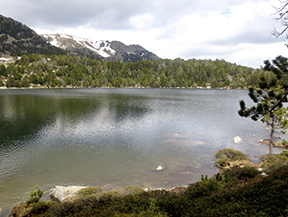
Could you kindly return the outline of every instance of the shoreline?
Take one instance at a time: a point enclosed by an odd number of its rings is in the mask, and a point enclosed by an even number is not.
[[[107,86],[99,87],[74,87],[70,86],[64,87],[49,87],[41,86],[33,87],[35,86],[27,87],[10,87],[2,86],[1,88],[0,86],[0,90],[13,90],[11,89],[19,90],[23,89],[24,90],[48,89],[202,89],[209,90],[207,89],[216,90],[247,90],[248,88],[246,87],[242,88],[238,88],[234,89],[230,87],[217,88],[207,87],[200,87],[202,86],[196,87],[153,87],[137,86],[119,87],[109,87],[111,86],[105,87]]]
[[[187,187],[191,184],[198,183],[196,182],[188,184],[177,186],[169,188],[160,187],[158,188],[147,187],[145,188],[141,188],[134,186],[127,186],[113,190],[105,190],[101,191],[102,193],[117,192],[119,193],[122,190],[126,188],[130,188],[141,189],[146,192],[161,190],[163,190],[171,192],[178,193],[187,189]],[[26,202],[29,198],[29,196],[27,193],[27,198],[23,201],[19,201],[16,203],[4,206],[5,207],[0,207],[0,217],[9,216],[13,210],[14,208],[26,203]],[[52,188],[47,191],[46,190],[43,196],[41,200],[40,198],[40,202],[47,202],[53,200],[51,196],[49,195],[51,190],[54,189]],[[62,202],[58,200],[60,204],[68,201],[72,201],[75,199],[73,195],[69,196],[71,197],[68,197],[63,201]],[[82,187],[89,188],[97,188],[99,187],[91,186],[84,186]],[[64,185],[62,186],[61,184],[61,187],[70,187],[70,185]],[[75,187],[79,187],[75,185],[71,185],[71,187]],[[53,187],[55,188],[56,187],[58,186]]]

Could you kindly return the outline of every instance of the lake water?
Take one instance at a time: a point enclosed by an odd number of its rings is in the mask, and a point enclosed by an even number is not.
[[[202,174],[209,177],[218,172],[213,165],[213,156],[217,150],[227,147],[243,151],[250,154],[254,161],[258,160],[253,156],[268,153],[268,147],[259,143],[258,139],[268,138],[269,132],[261,122],[256,122],[239,116],[237,112],[239,108],[239,100],[251,101],[246,90],[209,90],[187,89],[62,89],[42,90],[0,90],[0,208],[5,209],[29,198],[30,191],[37,185],[45,192],[44,198],[48,199],[48,190],[57,185],[79,185],[96,186],[109,190],[131,185],[141,187],[160,188],[170,188],[174,186],[186,185],[200,180]],[[238,135],[244,140],[236,145],[232,139]],[[160,172],[155,170],[160,164],[166,169]]]

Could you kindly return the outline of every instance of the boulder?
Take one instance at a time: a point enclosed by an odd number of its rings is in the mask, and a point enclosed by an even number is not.
[[[238,136],[237,136],[233,138],[234,142],[235,144],[236,142],[236,144],[241,142],[243,140]]]
[[[84,188],[87,188],[87,186],[66,186],[68,187],[62,186],[57,186],[54,188],[50,189],[50,191],[49,195],[51,198],[55,198],[61,202],[76,195],[78,191]]]

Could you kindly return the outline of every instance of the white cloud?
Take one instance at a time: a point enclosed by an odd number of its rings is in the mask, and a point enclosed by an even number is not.
[[[153,23],[154,17],[153,15],[149,14],[145,14],[141,15],[138,15],[130,18],[130,25],[136,28],[136,29],[140,29],[147,28]]]

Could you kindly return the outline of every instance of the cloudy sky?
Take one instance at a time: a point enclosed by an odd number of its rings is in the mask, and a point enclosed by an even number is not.
[[[273,59],[278,55],[288,56],[288,50],[285,46],[285,36],[276,39],[271,33],[275,27],[280,30],[281,24],[275,21],[275,7],[281,6],[280,0],[205,0],[201,1],[196,0],[70,0],[1,0],[0,14],[10,17],[27,25],[39,34],[52,33],[62,33],[95,40],[117,40],[127,44],[138,44],[162,58],[174,59],[179,57],[185,59],[223,59],[230,62],[255,68],[260,67],[265,59]]]

